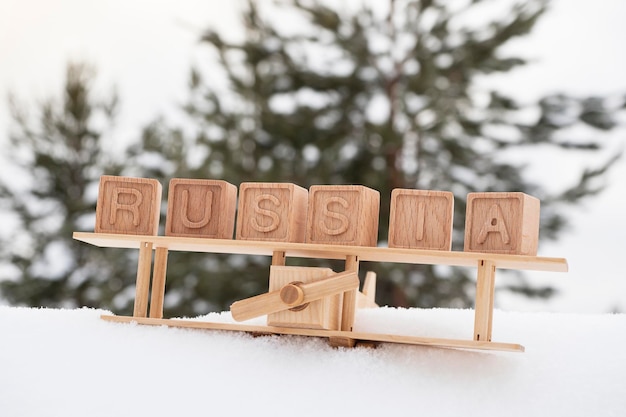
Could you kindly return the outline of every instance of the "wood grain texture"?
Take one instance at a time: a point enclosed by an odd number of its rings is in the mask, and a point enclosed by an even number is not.
[[[352,331],[356,313],[358,286],[357,287],[349,291],[344,292],[343,295],[341,317],[341,331]],[[359,256],[350,255],[346,257],[345,268],[346,272],[352,272],[358,276],[359,270]]]
[[[138,265],[136,279],[136,288],[134,309],[133,316],[138,317],[146,317],[147,313],[150,286],[152,262],[152,252],[153,244],[150,242],[140,242]]]
[[[229,308],[233,318],[237,321],[245,321],[277,311],[291,308],[281,300],[280,290],[276,290],[234,302]]]
[[[155,251],[153,272],[149,316],[152,318],[163,318],[163,311],[165,290],[168,252],[166,248],[157,247]]]
[[[464,250],[466,251],[526,255],[533,256],[537,255],[539,232],[540,201],[536,198],[523,193],[516,192],[508,193],[472,193],[468,194],[467,203]]]
[[[450,192],[407,189],[393,189],[391,196],[388,241],[388,247],[441,250],[451,250],[452,239],[454,204],[454,195]]]
[[[334,274],[327,268],[283,267],[271,267],[269,292],[235,302],[230,307],[233,318],[238,321],[243,321],[264,315],[268,315],[268,323],[278,323],[282,326],[312,328],[338,328],[339,324],[340,302],[339,294],[350,289],[358,288],[359,282],[355,273],[346,273]]]
[[[495,278],[495,264],[490,261],[480,261],[478,267],[475,306],[474,335],[474,340],[479,341],[491,341],[494,300]]]
[[[300,267],[280,267],[272,266],[270,272],[270,282],[269,291],[279,291],[287,285],[293,282],[300,282],[299,287],[303,292],[302,304],[308,303],[305,308],[287,309],[269,314],[267,323],[271,326],[296,327],[320,329],[339,329],[341,321],[342,291],[346,289],[346,285],[350,288],[358,288],[358,277],[354,274],[335,274],[330,268]]]
[[[162,192],[162,185],[156,179],[137,178],[105,175],[100,177],[98,196],[96,208],[96,220],[94,229],[96,233],[132,234],[137,235],[157,235],[159,226],[160,209]]]
[[[308,190],[291,183],[241,183],[240,188],[239,205],[237,219],[236,238],[242,240],[272,241],[285,242],[304,242],[308,202]]]
[[[415,345],[443,348],[516,352],[524,352],[524,347],[518,344],[510,343],[479,341],[459,339],[436,338],[373,333],[336,331],[328,330],[309,329],[251,325],[232,323],[217,323],[193,320],[140,318],[124,316],[104,315],[100,317],[105,321],[121,323],[135,323],[144,325],[163,326],[228,331],[241,331],[256,334],[278,334],[308,336],[326,338],[337,337],[362,341],[369,341]]]
[[[237,187],[225,181],[218,180],[172,178],[169,183],[168,201],[165,234],[169,236],[196,237],[223,239],[232,239],[234,231],[237,196]]]
[[[398,248],[372,247],[261,241],[245,241],[217,239],[186,238],[166,236],[143,236],[81,232],[73,232],[73,239],[101,247],[126,248],[139,248],[141,241],[153,242],[154,247],[165,247],[172,251],[185,251],[211,253],[244,254],[271,256],[276,251],[284,252],[289,257],[324,259],[346,259],[347,254],[358,256],[361,261],[406,263],[411,264],[424,264],[475,267],[480,260],[489,260],[494,262],[497,268],[559,272],[567,272],[568,268],[567,260],[563,258],[476,252],[422,250]]]
[[[361,291],[357,293],[357,308],[376,308],[380,306],[375,302],[376,288],[376,273],[372,271],[368,271],[365,276],[363,286]]]
[[[318,185],[310,187],[309,196],[306,243],[364,246],[376,246],[377,241],[380,203],[380,196],[378,191],[363,186],[353,185]]]

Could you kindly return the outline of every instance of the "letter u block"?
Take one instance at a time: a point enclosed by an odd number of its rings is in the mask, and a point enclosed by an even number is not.
[[[394,189],[391,195],[388,246],[394,248],[402,248],[436,250],[451,250],[454,206],[454,197],[452,192],[406,189]]]
[[[489,192],[485,193],[468,193],[467,202],[464,251],[527,255],[535,256],[537,252],[539,231],[540,204],[538,199],[529,195],[519,192]]]
[[[166,222],[165,234],[172,236],[224,239],[232,239],[234,230],[237,194],[237,187],[223,180],[187,179],[173,178],[169,184],[168,207]]]
[[[239,210],[237,217],[236,238],[243,240],[253,240],[291,242],[304,242],[307,206],[308,202],[308,190],[291,183],[242,183],[240,187]]]
[[[357,246],[376,246],[377,242],[378,224],[380,204],[380,195],[378,191],[359,185],[319,185],[310,187],[309,210],[307,224],[307,243],[322,244],[333,244]]]
[[[162,190],[161,184],[155,179],[136,178],[116,176],[101,176],[96,211],[95,233],[129,234],[138,235],[157,235],[158,231]]]

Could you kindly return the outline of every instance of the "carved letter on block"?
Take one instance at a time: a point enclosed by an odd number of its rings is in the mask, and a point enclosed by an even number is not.
[[[161,184],[155,179],[134,178],[115,176],[101,176],[96,211],[95,233],[109,233],[143,235],[156,235],[158,231],[162,190]]]
[[[304,242],[308,194],[307,190],[294,184],[286,183],[241,183],[240,188],[240,196],[239,211],[237,217],[237,225],[236,238],[244,240],[257,240],[291,242]]]
[[[339,329],[340,325],[342,301],[342,293],[328,297],[325,297],[297,307],[268,315],[267,324],[272,326],[335,330]],[[278,291],[284,286],[293,282],[309,283],[318,281],[334,274],[332,270],[328,268],[277,266],[271,266],[270,273],[269,292]]]
[[[391,195],[388,246],[395,248],[403,248],[437,250],[451,250],[454,203],[454,198],[452,192],[403,189],[394,189]]]
[[[540,203],[538,199],[520,192],[504,193],[494,192],[490,193],[469,193],[467,199],[467,204],[464,251],[512,254],[537,256],[539,229]]]
[[[170,236],[195,237],[222,239],[232,239],[234,229],[237,192],[236,186],[222,180],[185,179],[173,178],[169,184],[168,207],[166,222],[165,234]]]
[[[357,246],[376,246],[377,240],[380,196],[378,191],[363,186],[349,185],[319,185],[310,187],[309,211],[307,223],[307,243],[324,244],[337,244]]]

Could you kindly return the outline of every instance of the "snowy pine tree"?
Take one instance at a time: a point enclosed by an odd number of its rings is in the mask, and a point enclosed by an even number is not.
[[[112,139],[111,132],[117,107],[117,97],[114,93],[104,98],[96,97],[93,91],[94,70],[84,64],[70,64],[67,68],[63,92],[60,99],[49,99],[39,106],[35,115],[24,111],[25,106],[13,100],[11,104],[15,124],[4,152],[9,159],[10,168],[0,180],[0,203],[17,225],[13,230],[3,230],[0,248],[3,276],[0,280],[1,296],[16,305],[59,307],[77,307],[86,306],[112,308],[118,311],[131,312],[134,293],[124,293],[124,289],[133,285],[136,266],[129,251],[113,250],[99,251],[72,240],[73,231],[93,231],[99,177],[104,174],[120,174],[124,161],[114,161],[110,152]]]
[[[396,188],[447,190],[455,193],[455,231],[453,249],[462,250],[466,194],[475,191],[523,191],[542,199],[542,238],[556,238],[566,224],[564,208],[600,191],[597,183],[613,160],[582,173],[576,185],[553,191],[525,176],[525,160],[505,155],[556,150],[558,158],[567,158],[567,152],[592,152],[602,147],[601,135],[582,142],[563,140],[558,134],[582,123],[600,132],[614,127],[613,111],[602,98],[574,98],[565,94],[550,96],[526,105],[480,84],[477,78],[505,72],[526,64],[524,58],[502,55],[501,48],[512,40],[528,34],[548,4],[542,0],[508,2],[508,10],[478,24],[471,15],[488,15],[484,2],[457,2],[417,0],[360,3],[356,6],[296,0],[274,3],[250,1],[243,17],[245,37],[238,41],[208,29],[201,40],[214,51],[226,79],[227,90],[218,74],[192,70],[190,99],[185,108],[190,124],[185,128],[173,128],[157,122],[145,131],[144,144],[137,154],[147,151],[160,154],[169,163],[148,172],[166,182],[169,177],[221,178],[237,185],[245,181],[293,182],[305,187],[316,184],[362,184],[381,191],[380,242],[386,241],[391,191]],[[379,272],[379,303],[392,305],[441,306],[472,306],[473,271],[454,268],[364,265]],[[180,268],[183,275],[172,278],[185,289],[181,304],[189,306],[194,299],[211,300],[225,309],[233,299],[266,291],[267,273],[249,258],[208,258],[195,255],[179,255],[181,259],[169,268]],[[531,296],[550,296],[550,288],[530,288],[521,275],[507,288]],[[189,280],[194,290],[184,287],[183,281]],[[529,110],[536,116],[522,118]]]

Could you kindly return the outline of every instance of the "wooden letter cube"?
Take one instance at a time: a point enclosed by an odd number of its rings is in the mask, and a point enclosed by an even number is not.
[[[267,325],[272,326],[302,328],[335,330],[339,330],[341,318],[342,300],[342,294],[339,294],[313,301],[303,306],[297,306],[291,309],[269,314],[267,318]],[[309,283],[323,279],[335,273],[329,268],[280,266],[270,266],[270,275],[269,291],[278,291],[284,286],[293,282]]]
[[[101,176],[96,211],[95,233],[129,234],[138,235],[157,235],[158,233],[162,187],[160,183],[154,179],[135,178],[115,176]]]
[[[309,210],[307,224],[307,243],[322,244],[335,244],[357,246],[376,246],[377,242],[380,196],[378,191],[363,186],[351,185],[319,185],[310,187]]]
[[[222,239],[232,239],[234,230],[237,193],[237,187],[222,180],[187,179],[173,178],[169,184],[168,207],[166,222],[165,234],[170,236],[195,237]]]
[[[388,246],[394,248],[426,249],[431,250],[451,250],[454,206],[454,195],[450,192],[407,189],[393,189],[391,196]]]
[[[469,193],[467,199],[464,251],[527,255],[535,256],[537,252],[539,232],[540,203],[538,199],[520,192],[493,192],[489,193]]]
[[[308,194],[307,190],[294,184],[286,183],[241,183],[240,188],[240,194],[239,211],[237,217],[236,239],[248,240],[277,241],[286,242],[304,242]]]

